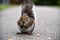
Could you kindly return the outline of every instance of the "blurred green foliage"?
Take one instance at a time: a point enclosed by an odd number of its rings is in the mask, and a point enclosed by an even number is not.
[[[37,5],[60,5],[60,0],[31,0]]]
[[[15,7],[19,5],[13,4],[9,5],[5,4],[1,4],[0,7],[0,11],[10,7]]]
[[[0,10],[6,9],[8,6],[9,5],[0,5]]]

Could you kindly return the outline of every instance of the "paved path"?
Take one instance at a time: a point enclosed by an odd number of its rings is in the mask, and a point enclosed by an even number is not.
[[[36,8],[34,10],[35,11],[35,15],[36,15],[36,25],[34,30],[33,35],[26,35],[26,34],[18,35],[16,33],[20,31],[18,29],[17,23],[16,23],[20,16],[20,13],[21,11],[20,11],[20,6],[19,7],[11,7],[5,10],[0,12],[0,40],[8,40],[8,39],[11,39],[11,40],[48,40],[48,38],[52,38],[50,40],[60,40],[60,10],[58,8],[53,8],[53,7],[44,6],[44,7],[43,6],[36,6]],[[37,37],[37,34],[39,37]],[[39,34],[39,35],[38,34]]]

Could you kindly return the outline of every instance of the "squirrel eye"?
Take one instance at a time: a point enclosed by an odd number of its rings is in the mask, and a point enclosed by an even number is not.
[[[26,19],[28,20],[27,16]]]

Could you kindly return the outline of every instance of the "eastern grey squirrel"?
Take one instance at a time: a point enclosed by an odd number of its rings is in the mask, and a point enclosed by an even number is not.
[[[33,4],[31,0],[23,0],[22,5],[22,10],[20,19],[17,21],[18,27],[21,32],[24,33],[32,34],[33,31],[35,26],[35,19],[34,14],[32,8],[33,8]]]

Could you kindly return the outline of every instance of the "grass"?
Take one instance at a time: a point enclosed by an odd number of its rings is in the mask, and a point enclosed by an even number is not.
[[[2,4],[4,5],[0,5],[0,10],[3,10],[9,7],[14,7],[19,5],[14,4],[10,5]],[[60,6],[54,6],[52,7],[60,8]]]
[[[60,8],[60,6],[56,6],[54,7]]]
[[[4,10],[4,9],[8,8],[8,5],[0,5],[0,10]]]
[[[2,5],[0,5],[0,10],[3,10],[9,7],[14,7],[19,5],[14,4],[10,5],[4,4]]]

